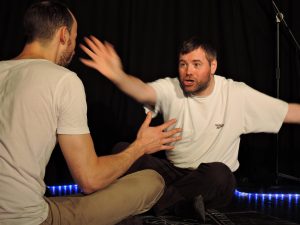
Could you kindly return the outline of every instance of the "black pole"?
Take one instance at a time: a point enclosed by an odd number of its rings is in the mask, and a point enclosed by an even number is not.
[[[277,25],[276,34],[276,97],[279,98],[280,96],[280,20],[281,16],[279,18],[280,12],[276,14],[276,27]],[[278,182],[279,174],[279,152],[280,148],[279,147],[279,135],[277,132],[276,139],[276,173],[275,184],[278,185],[279,181]],[[277,8],[275,3],[273,1],[273,3],[275,6]]]
[[[276,97],[279,98],[280,96],[280,24],[282,23],[286,28],[298,50],[300,50],[300,46],[296,39],[295,38],[292,32],[289,28],[287,24],[284,19],[284,15],[281,13],[276,4],[273,0],[272,1],[275,10],[276,16],[277,29],[276,32]],[[280,151],[279,144],[279,134],[277,134],[276,139],[276,178],[275,182],[277,186],[279,182],[279,177],[297,181],[299,182],[300,178],[295,177],[287,174],[281,173],[279,171],[279,149]]]
[[[274,1],[275,0],[272,0],[273,5],[276,13],[276,20],[277,24],[282,23],[287,30],[293,41],[293,42],[295,45],[298,51],[299,49],[300,51],[300,46],[298,42],[290,29],[286,22],[284,18],[284,15],[281,13],[276,4]],[[279,39],[279,33],[278,35],[278,41]]]

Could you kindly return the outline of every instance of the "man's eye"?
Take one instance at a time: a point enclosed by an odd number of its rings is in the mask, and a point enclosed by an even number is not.
[[[195,68],[199,68],[201,65],[201,63],[195,63],[194,66]]]

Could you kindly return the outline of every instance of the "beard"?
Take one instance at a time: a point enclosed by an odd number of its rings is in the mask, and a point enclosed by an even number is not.
[[[63,52],[59,59],[58,64],[58,65],[66,67],[67,66],[68,66],[72,59],[74,55],[74,51],[70,51],[66,50],[67,51]]]
[[[208,88],[209,85],[211,80],[211,76],[209,74],[205,80],[201,82],[200,82],[191,79],[193,83],[194,82],[193,86],[194,86],[193,88],[187,87],[185,86],[184,81],[184,79],[179,79],[180,81],[180,85],[183,91],[186,96],[197,95],[199,94]],[[185,79],[185,80],[189,80],[190,79]]]
[[[72,43],[70,39],[68,42],[68,46],[67,48],[61,55],[58,62],[58,65],[63,66],[65,67],[69,65],[74,55],[74,46],[73,48]]]

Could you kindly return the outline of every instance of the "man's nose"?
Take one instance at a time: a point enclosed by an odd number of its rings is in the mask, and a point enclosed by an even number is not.
[[[192,71],[193,69],[191,65],[187,65],[186,70],[186,74],[192,74]]]

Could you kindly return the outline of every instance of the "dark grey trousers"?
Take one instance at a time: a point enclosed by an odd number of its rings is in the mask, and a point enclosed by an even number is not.
[[[144,155],[134,163],[128,171],[127,174],[144,169],[152,169],[158,172],[164,179],[166,184],[166,188],[164,194],[153,208],[154,213],[157,215],[162,215],[167,214],[172,211],[172,207],[177,203],[181,201],[192,201],[197,195],[202,195],[204,202],[206,208],[218,208],[223,207],[230,203],[236,187],[236,182],[234,174],[231,171],[224,163],[219,162],[205,163],[201,163],[197,169],[185,169],[176,167],[166,159],[159,158],[151,155]],[[114,146],[113,152],[116,153],[125,149],[130,144],[125,142],[121,142]]]

